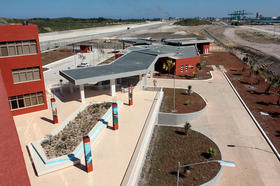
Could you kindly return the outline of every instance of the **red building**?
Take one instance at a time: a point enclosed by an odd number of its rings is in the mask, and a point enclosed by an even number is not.
[[[9,109],[9,105],[7,97],[6,90],[3,79],[1,75],[1,69],[0,72],[0,101],[1,105],[0,114],[1,119],[0,126],[0,156],[1,154],[0,163],[0,185],[19,185],[26,186],[30,185],[30,183],[24,159],[23,154],[15,125],[11,112]]]
[[[12,115],[16,115],[47,109],[47,105],[46,98],[44,80],[42,69],[42,64],[41,60],[40,47],[38,37],[38,29],[36,25],[21,25],[0,25],[0,70],[2,71],[2,75],[7,92],[7,96],[12,114]]]

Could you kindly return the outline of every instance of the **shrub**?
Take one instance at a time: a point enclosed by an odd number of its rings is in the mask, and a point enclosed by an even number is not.
[[[189,99],[188,98],[185,102],[185,105],[187,105],[191,104],[191,100]]]
[[[209,156],[212,158],[216,156],[216,149],[215,149],[211,147],[210,147],[208,151]]]
[[[192,92],[192,87],[193,86],[189,85],[187,91],[187,95],[190,95]]]
[[[186,122],[184,126],[186,136],[187,134],[188,136],[188,130],[191,129],[192,126],[191,125],[189,122]]]

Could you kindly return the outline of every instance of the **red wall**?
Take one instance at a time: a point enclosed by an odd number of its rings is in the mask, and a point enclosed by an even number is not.
[[[42,67],[40,48],[38,37],[38,30],[36,25],[25,25],[27,26],[19,25],[0,25],[0,42],[7,41],[36,40],[38,50],[38,54],[33,55],[29,55],[8,57],[0,57],[0,70],[2,71],[2,75],[7,92],[8,97],[25,94],[39,92],[43,92],[45,104],[37,106],[26,108],[14,110],[12,112],[13,115],[17,115],[37,111],[47,109],[47,104],[45,90],[44,79]],[[34,67],[39,65],[40,69],[41,80],[31,82],[14,84],[12,74],[12,69],[25,68],[30,67]]]
[[[210,44],[208,43],[209,44],[204,44],[203,47],[203,54],[209,54],[210,52]],[[208,52],[206,52],[206,49],[208,49]]]
[[[200,62],[200,56],[195,56],[197,57],[191,57],[179,59],[176,59],[176,75],[180,75],[193,72],[194,71],[196,71],[196,64]],[[192,70],[189,66],[188,68],[188,71],[186,71],[186,65],[191,65],[195,67]],[[183,72],[181,72],[181,67],[183,64]]]
[[[7,98],[5,87],[1,74],[1,69],[0,71],[0,105],[1,103],[0,116],[1,120],[0,125],[0,157],[1,155],[0,162],[0,185],[20,185],[25,186],[30,185],[30,183],[23,156],[23,153],[20,144],[17,132],[14,121],[12,116]]]
[[[120,53],[116,53],[115,55],[115,59],[117,59],[125,54]]]
[[[80,52],[85,53],[89,52],[90,50],[91,52],[91,47],[90,46],[82,45],[80,47]]]

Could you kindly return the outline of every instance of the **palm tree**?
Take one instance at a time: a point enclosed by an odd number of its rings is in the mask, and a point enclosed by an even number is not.
[[[243,57],[243,60],[244,64],[243,62],[242,72],[246,71],[245,70],[245,66],[248,61],[248,57]]]
[[[184,126],[186,136],[187,134],[188,136],[188,130],[191,129],[192,126],[191,125],[189,122],[186,122]]]
[[[255,61],[254,61],[250,58],[249,57],[248,61],[250,68],[250,72],[251,82],[251,86],[252,84],[252,79],[254,75],[254,69]]]
[[[167,71],[168,71],[168,75],[170,75],[170,73],[171,69],[175,66],[175,62],[174,62],[171,60],[167,60],[166,63],[163,63],[163,69]]]
[[[264,80],[270,84],[268,86],[265,90],[265,94],[269,94],[269,92],[272,86],[276,85],[280,80],[279,76],[270,76],[268,77]]]
[[[196,73],[194,74],[196,77],[198,69],[201,70],[202,68],[201,63],[196,63]]]

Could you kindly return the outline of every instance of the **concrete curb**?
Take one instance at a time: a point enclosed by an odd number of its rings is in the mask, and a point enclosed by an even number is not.
[[[157,113],[160,107],[161,102],[163,97],[163,92],[161,91],[159,92],[158,92],[156,96],[152,106],[149,112],[149,114],[143,127],[141,134],[139,138],[134,152],[125,174],[121,183],[121,185],[137,185],[141,175],[143,165],[144,165],[145,160],[146,156],[152,136],[156,120],[157,120]]]
[[[221,71],[229,84],[240,101],[252,119],[263,136],[267,142],[278,159],[280,162],[280,155],[279,153],[270,140],[267,135],[266,135],[264,131],[251,112],[239,94],[227,76],[223,71]]]

